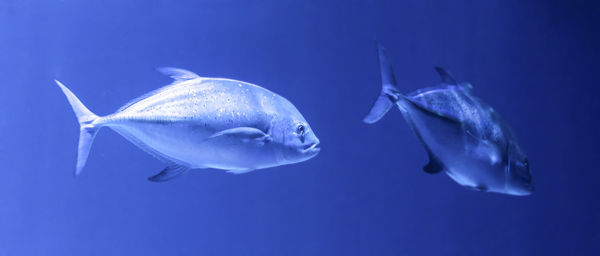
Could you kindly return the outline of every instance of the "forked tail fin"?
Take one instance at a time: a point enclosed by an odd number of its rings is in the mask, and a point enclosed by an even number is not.
[[[67,87],[57,80],[55,80],[56,83],[61,89],[67,98],[77,118],[80,125],[80,134],[78,148],[78,154],[75,174],[76,176],[80,174],[87,160],[88,155],[94,139],[99,128],[100,127],[94,124],[94,123],[99,117],[86,108],[81,102]]]
[[[385,53],[385,49],[380,43],[377,46],[381,74],[382,86],[381,92],[376,101],[367,115],[363,120],[364,122],[369,124],[374,123],[381,119],[390,109],[398,100],[399,92],[396,86],[396,82],[391,64],[387,59]]]

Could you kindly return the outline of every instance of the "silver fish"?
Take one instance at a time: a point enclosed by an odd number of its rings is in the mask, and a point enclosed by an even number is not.
[[[406,95],[399,93],[391,65],[386,58],[384,48],[379,45],[378,50],[382,80],[382,91],[370,112],[363,121],[367,123],[373,123],[381,119],[393,105],[397,105],[406,120],[410,125],[427,151],[430,161],[423,168],[425,172],[432,174],[443,171],[460,185],[482,191],[487,191],[515,195],[530,195],[533,190],[532,180],[527,156],[518,144],[516,137],[509,125],[489,106],[473,95],[471,85],[467,83],[459,83],[444,69],[435,67],[442,79],[442,85],[423,89]]]
[[[310,126],[293,104],[279,95],[253,84],[229,79],[200,77],[196,74],[186,70],[174,68],[159,68],[161,72],[176,80],[171,84],[146,94],[128,103],[113,114],[105,116],[98,116],[88,110],[70,90],[59,81],[55,81],[65,94],[77,117],[80,125],[80,133],[77,164],[75,174],[80,174],[86,162],[94,138],[100,127],[109,127],[149,154],[168,164],[166,168],[156,175],[148,179],[152,181],[166,181],[192,169],[215,168],[238,174],[254,170],[305,161],[317,155],[320,149],[320,143]]]

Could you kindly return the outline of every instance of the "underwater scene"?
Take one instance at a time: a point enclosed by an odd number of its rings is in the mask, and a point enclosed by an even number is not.
[[[4,0],[0,2],[0,159],[4,165],[0,185],[0,255],[600,255],[600,170],[597,166],[600,140],[600,90],[597,85],[600,53],[600,3],[593,1],[273,1],[206,0],[140,1]]]

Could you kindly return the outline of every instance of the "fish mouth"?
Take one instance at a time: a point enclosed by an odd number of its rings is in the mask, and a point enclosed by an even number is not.
[[[320,150],[320,143],[318,142],[314,143],[313,143],[304,147],[303,151],[307,153],[318,153]]]
[[[526,196],[531,195],[534,191],[534,187],[532,184],[525,187],[519,188],[519,187],[511,189],[508,194],[514,195],[517,196]]]
[[[515,169],[511,169],[510,166],[506,168],[509,173],[507,184],[509,192],[508,194],[519,196],[524,196],[531,195],[534,191],[534,185],[531,174],[530,174],[528,169],[525,173],[523,170]]]

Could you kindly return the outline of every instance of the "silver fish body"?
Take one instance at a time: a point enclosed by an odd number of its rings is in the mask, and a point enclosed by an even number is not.
[[[517,143],[517,139],[509,126],[491,107],[472,95],[471,89],[465,86],[443,85],[433,88],[424,89],[408,95],[401,101],[397,103],[402,113],[422,142],[430,155],[431,161],[435,161],[429,167],[440,165],[447,174],[460,185],[478,190],[519,195],[530,193],[532,188],[531,181],[531,176],[528,170],[519,171],[511,168],[511,156],[517,156],[522,165],[528,165],[527,160]],[[436,169],[425,169],[429,172],[435,173]]]
[[[412,128],[425,148],[430,159],[428,164],[423,168],[425,172],[433,174],[443,171],[460,185],[478,190],[515,195],[529,195],[533,190],[532,180],[527,157],[520,147],[516,137],[507,123],[489,106],[472,94],[471,84],[465,83],[458,83],[448,72],[441,68],[435,68],[442,79],[442,84],[438,86],[419,90],[407,95],[401,94],[397,88],[391,65],[387,60],[384,50],[380,45],[378,50],[383,84],[381,94],[364,121],[371,124],[377,121],[393,106],[397,105],[406,120]]]
[[[113,114],[100,117],[84,111],[78,114],[78,109],[82,109],[82,104],[73,104],[77,98],[63,85],[57,81],[67,96],[81,123],[80,146],[77,173],[81,172],[94,135],[100,127],[109,127],[116,131],[137,146],[169,165],[164,171],[149,179],[156,181],[168,180],[190,169],[213,168],[239,173],[303,161],[314,157],[319,151],[319,141],[302,115],[288,100],[264,88],[248,83],[229,79],[215,78],[202,78],[191,72],[173,68],[164,68],[160,70],[176,79],[174,83],[133,100]],[[92,139],[86,140],[86,136]]]

